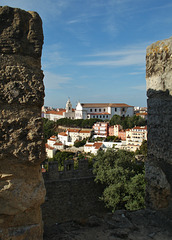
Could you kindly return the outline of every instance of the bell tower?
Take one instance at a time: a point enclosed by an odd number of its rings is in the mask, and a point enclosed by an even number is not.
[[[68,100],[66,104],[66,113],[68,113],[72,112],[72,105],[70,101],[70,98],[68,98]]]

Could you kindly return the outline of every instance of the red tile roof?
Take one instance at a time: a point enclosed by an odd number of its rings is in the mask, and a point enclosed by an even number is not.
[[[62,132],[57,135],[66,136],[67,136],[66,132]]]
[[[136,116],[146,115],[145,116],[149,114],[145,112],[142,113],[136,113]]]
[[[79,132],[81,130],[77,129],[67,129],[68,132]]]
[[[134,107],[129,105],[128,105],[124,103],[81,103],[82,106],[87,108],[91,107],[92,108],[96,107],[94,108],[98,107],[96,108],[103,107]]]
[[[147,130],[147,126],[137,126],[132,129],[146,130]]]
[[[52,138],[48,139],[50,141],[56,141],[56,139],[50,139]]]
[[[95,142],[93,146],[96,148],[94,149],[98,149],[104,144],[102,143]]]
[[[46,143],[45,146],[45,148],[52,150],[54,150],[54,148],[50,146]]]
[[[52,145],[58,145],[56,146],[60,145],[60,146],[64,144],[60,143],[56,142],[56,143]]]
[[[63,109],[58,111],[53,110],[47,111],[46,114],[52,114],[59,115],[63,115],[64,111],[65,113],[66,111],[67,110]]]
[[[57,137],[53,135],[53,136],[50,137],[51,140],[51,138],[55,139]]]
[[[80,130],[80,133],[89,133],[93,130]]]
[[[85,147],[92,147],[94,145],[92,144],[87,144],[89,143],[85,144]]]

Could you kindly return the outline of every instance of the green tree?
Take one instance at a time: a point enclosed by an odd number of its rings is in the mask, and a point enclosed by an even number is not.
[[[110,123],[111,126],[116,125],[121,125],[122,121],[122,118],[118,115],[114,115],[111,119],[109,123]]]
[[[74,120],[66,118],[61,118],[63,119],[60,119],[56,121],[56,125],[58,126],[58,125],[67,127],[82,128],[93,128],[91,127],[95,124],[93,123],[96,123],[98,120],[99,122],[103,120],[98,119],[76,119]]]
[[[58,161],[58,168],[61,172],[64,168],[64,162],[65,160],[69,160],[73,159],[73,158],[75,154],[76,153],[71,152],[67,152],[67,151],[62,152],[58,150],[57,151],[53,158],[49,159],[49,161]]]
[[[147,142],[148,141],[144,140],[141,145],[139,149],[140,150],[136,150],[135,154],[141,154],[145,156],[146,158],[147,154]]]
[[[143,163],[139,164],[135,161],[134,153],[122,150],[115,151],[112,149],[110,149],[105,152],[100,151],[95,158],[96,160],[94,164],[94,168],[93,172],[94,172],[96,176],[94,181],[99,182],[105,186],[104,191],[101,198],[105,203],[106,207],[111,208],[113,212],[117,209],[121,209],[136,210],[144,207],[145,182],[144,177],[144,167]]]
[[[128,117],[130,116],[124,117],[122,117],[118,115],[114,115],[111,119],[109,123],[110,123],[111,126],[116,125],[120,125],[124,128],[122,129],[133,128],[135,126],[145,126],[147,124],[146,120],[142,118],[139,116],[133,115],[135,116]]]
[[[56,134],[55,129],[55,122],[47,119],[45,118],[43,118],[43,125],[44,137],[45,141],[53,135]]]
[[[85,145],[86,143],[86,139],[84,139],[80,141],[75,141],[74,146],[78,148]]]

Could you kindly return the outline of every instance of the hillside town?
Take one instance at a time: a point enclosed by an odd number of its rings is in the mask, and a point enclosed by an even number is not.
[[[97,121],[92,127],[91,129],[79,128],[70,128],[63,129],[56,135],[51,136],[47,141],[45,145],[48,158],[53,158],[57,150],[64,151],[64,150],[76,152],[79,151],[83,153],[90,153],[96,155],[99,149],[106,151],[109,148],[113,148],[117,150],[122,149],[130,151],[135,151],[140,148],[142,142],[147,140],[147,126],[134,126],[133,128],[125,129],[119,124],[111,126],[108,121],[115,115],[125,118],[126,117],[130,117],[134,115],[139,116],[147,120],[147,109],[145,108],[134,107],[124,103],[82,103],[78,102],[75,109],[72,106],[70,99],[68,99],[65,109],[60,108],[56,109],[45,107],[42,108],[42,117],[55,122],[62,118],[77,119],[90,119],[95,118]],[[83,141],[85,140],[84,145],[80,147],[75,148],[75,143]]]

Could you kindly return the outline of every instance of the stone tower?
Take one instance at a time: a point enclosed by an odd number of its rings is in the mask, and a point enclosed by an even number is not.
[[[69,98],[66,104],[66,111],[67,113],[71,113],[72,111],[72,105],[70,99],[71,98]]]
[[[0,102],[0,240],[27,240],[25,239],[39,240],[43,239],[42,216],[40,206],[44,201],[45,191],[40,164],[45,158],[43,131],[41,115],[41,109],[44,99],[43,73],[41,69],[41,56],[43,40],[42,22],[38,14],[34,12],[27,12],[20,9],[16,9],[5,6],[0,8]]]
[[[154,43],[147,48],[146,63],[146,77],[147,85],[148,107],[148,156],[146,164],[147,192],[146,200],[147,206],[156,209],[168,209],[169,216],[172,212],[172,56],[172,38],[170,38],[165,40]]]

